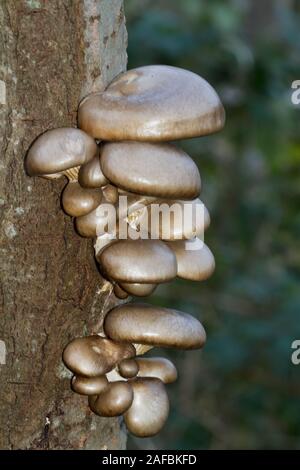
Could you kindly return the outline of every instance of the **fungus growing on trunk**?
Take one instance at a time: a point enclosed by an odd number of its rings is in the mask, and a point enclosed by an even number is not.
[[[200,240],[210,223],[209,212],[198,198],[202,186],[198,168],[190,156],[167,141],[206,135],[220,130],[224,126],[225,112],[217,94],[205,80],[192,72],[168,66],[156,65],[134,69],[118,76],[105,91],[87,96],[79,105],[78,116],[79,129],[65,128],[48,130],[31,145],[24,167],[29,175],[55,179],[65,175],[70,180],[62,195],[62,205],[66,213],[75,218],[75,226],[79,235],[93,239],[96,259],[102,274],[111,284],[111,289],[118,298],[125,299],[130,295],[139,297],[150,295],[160,283],[168,282],[177,277],[197,281],[204,280],[212,274],[215,266],[214,258],[208,247]],[[70,385],[75,393],[88,396],[89,408],[98,415],[109,417],[122,415],[129,431],[140,437],[152,436],[159,432],[168,417],[169,403],[165,385],[177,380],[177,370],[170,360],[159,357],[140,357],[154,347],[189,349],[201,348],[207,338],[202,324],[190,315],[176,310],[144,304],[125,303],[110,310],[104,321],[104,336],[92,335],[72,340],[63,351],[63,362],[74,374]],[[122,223],[129,229],[130,238],[123,236]],[[154,220],[153,213],[158,204],[159,219]],[[199,205],[203,211],[198,218]],[[168,214],[166,219],[163,213],[165,209]],[[95,139],[105,141],[98,144]]]

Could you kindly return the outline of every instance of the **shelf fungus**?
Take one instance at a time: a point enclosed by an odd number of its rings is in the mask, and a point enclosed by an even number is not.
[[[201,323],[189,314],[173,309],[141,303],[128,303],[129,296],[144,297],[154,292],[158,285],[179,278],[195,281],[202,281],[210,277],[215,267],[214,255],[203,241],[205,231],[210,224],[210,214],[200,199],[201,181],[199,170],[192,158],[172,142],[181,139],[204,136],[219,131],[225,123],[225,113],[217,93],[204,79],[192,72],[169,66],[156,65],[137,68],[119,75],[104,91],[88,95],[80,104],[78,110],[78,128],[63,128],[48,130],[34,141],[26,156],[25,167],[28,175],[54,179],[66,176],[68,181],[61,198],[62,209],[74,219],[75,228],[79,236],[93,239],[96,259],[100,271],[116,297],[125,301],[106,314],[101,333],[73,339],[63,350],[63,362],[72,373],[71,387],[74,392],[86,396],[91,411],[102,417],[122,416],[129,431],[139,437],[152,436],[159,432],[166,421],[170,409],[166,386],[177,380],[177,369],[169,359],[153,356],[141,357],[155,347],[190,350],[201,348],[206,340],[206,333]]]

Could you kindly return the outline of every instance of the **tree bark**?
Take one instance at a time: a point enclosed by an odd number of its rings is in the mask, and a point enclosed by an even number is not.
[[[0,0],[0,127],[1,131],[0,192],[1,225],[0,242],[1,256],[0,315],[0,372],[1,376],[0,445],[2,449],[123,449],[126,442],[126,434],[120,420],[100,418],[89,411],[86,398],[73,393],[70,388],[70,375],[62,363],[61,356],[63,348],[72,338],[99,331],[105,312],[118,302],[100,276],[95,263],[91,240],[81,238],[75,233],[72,220],[64,214],[60,206],[60,194],[66,182],[29,178],[24,171],[24,157],[32,141],[46,129],[65,126],[76,126],[76,113],[79,100],[90,92],[103,90],[110,81],[126,67],[126,49],[127,39],[122,0]]]

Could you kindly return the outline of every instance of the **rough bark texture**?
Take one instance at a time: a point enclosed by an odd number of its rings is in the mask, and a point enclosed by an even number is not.
[[[0,127],[1,131],[0,192],[1,225],[0,242],[1,255],[0,318],[0,372],[1,376],[0,447],[7,449],[121,449],[125,447],[126,435],[119,419],[100,419],[89,411],[86,399],[70,391],[70,375],[61,362],[62,348],[74,337],[97,331],[107,309],[117,302],[99,275],[94,259],[91,240],[80,238],[74,231],[72,220],[63,213],[60,206],[60,194],[66,182],[60,180],[53,182],[39,178],[28,178],[24,171],[24,158],[30,144],[41,132],[49,128],[76,125],[76,112],[79,99],[91,91],[100,90],[126,67],[126,33],[122,0],[0,0]]]

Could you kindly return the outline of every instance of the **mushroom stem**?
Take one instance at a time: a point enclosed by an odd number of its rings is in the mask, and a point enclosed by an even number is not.
[[[149,350],[153,349],[153,346],[149,345],[139,344],[135,343],[133,344],[136,350],[136,355],[138,356],[146,354]]]

